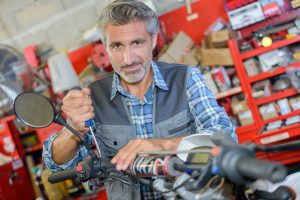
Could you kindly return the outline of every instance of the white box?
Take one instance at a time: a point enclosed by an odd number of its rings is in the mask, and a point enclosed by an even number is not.
[[[291,112],[291,107],[290,109],[289,103],[287,98],[283,98],[285,99],[278,100],[277,102],[278,106],[279,104],[280,112],[282,115],[287,114]]]
[[[262,8],[259,2],[255,2],[253,3],[228,12],[228,16],[233,30],[236,30],[243,27],[256,23],[256,22],[264,20],[265,18]]]

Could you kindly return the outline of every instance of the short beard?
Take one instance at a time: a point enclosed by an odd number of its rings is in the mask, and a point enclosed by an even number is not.
[[[140,62],[135,62],[131,65],[137,65],[141,64],[143,66],[139,70],[133,73],[128,75],[128,74],[123,73],[122,70],[118,70],[121,68],[117,68],[117,70],[115,70],[123,80],[129,83],[136,83],[141,81],[145,76],[149,70],[151,65],[151,62],[149,62],[144,65]],[[129,67],[131,66],[124,65],[120,67],[122,68],[125,67]]]

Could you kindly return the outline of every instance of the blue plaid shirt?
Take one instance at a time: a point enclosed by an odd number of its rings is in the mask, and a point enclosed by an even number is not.
[[[196,130],[198,132],[204,131],[213,133],[218,130],[225,130],[233,138],[237,141],[235,130],[223,108],[219,106],[215,98],[210,90],[206,86],[198,68],[196,67],[188,67],[189,73],[187,88],[187,95],[190,111],[194,119]],[[125,97],[127,105],[131,115],[130,116],[137,134],[137,138],[153,138],[152,111],[154,92],[154,86],[164,90],[168,90],[168,87],[161,74],[155,62],[152,62],[153,82],[150,88],[145,95],[144,100],[141,100],[137,97],[128,93],[120,83],[119,76],[115,73],[113,78],[111,98],[112,99],[119,93]],[[88,154],[85,147],[81,146],[75,157],[67,163],[63,165],[58,165],[52,161],[52,140],[60,133],[57,133],[48,138],[44,143],[43,150],[43,158],[44,162],[50,170],[55,171],[65,169],[69,167],[73,167]],[[154,191],[149,187],[142,184],[141,189],[143,199],[161,199],[160,194]],[[90,144],[92,143],[92,137],[88,132],[85,136],[85,140]]]

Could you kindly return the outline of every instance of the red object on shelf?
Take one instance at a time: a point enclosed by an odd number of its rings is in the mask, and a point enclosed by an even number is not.
[[[25,48],[24,47],[23,54],[24,56],[26,61],[31,67],[36,68],[41,64],[40,60],[36,54],[36,52],[38,48],[38,46],[36,45],[31,45],[29,46]]]
[[[18,153],[14,139],[11,132],[8,124],[5,118],[3,119],[5,120],[0,119],[0,157],[1,163],[0,161],[0,166],[9,163],[15,159],[19,159],[20,157],[19,153]]]
[[[79,74],[88,64],[88,58],[91,56],[94,45],[95,44],[88,44],[80,48],[68,53],[68,56],[77,74]]]
[[[97,67],[101,69],[108,69],[109,65],[110,67],[110,62],[109,57],[105,49],[103,44],[101,43],[97,43],[94,47],[92,51],[91,58],[93,62],[96,66]],[[109,70],[112,71],[112,69]]]

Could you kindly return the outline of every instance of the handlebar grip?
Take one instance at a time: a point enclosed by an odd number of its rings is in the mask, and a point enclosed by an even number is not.
[[[69,169],[68,169],[54,173],[48,176],[48,181],[53,184],[54,183],[56,183],[64,181],[69,179],[76,178],[77,176],[76,170],[73,168]]]
[[[287,170],[284,166],[280,164],[272,163],[254,158],[250,157],[241,157],[238,161],[236,166],[238,171],[239,172],[244,176],[249,178],[258,179],[266,179],[272,182],[278,182],[284,180],[287,174]]]

